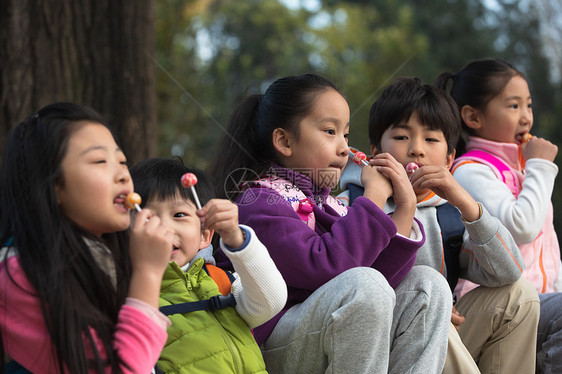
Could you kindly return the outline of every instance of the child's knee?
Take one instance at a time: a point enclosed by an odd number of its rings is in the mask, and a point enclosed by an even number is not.
[[[426,293],[432,298],[441,298],[451,300],[452,304],[452,294],[445,277],[437,271],[428,266],[422,265],[415,265],[410,271],[404,282],[409,282],[417,289]]]
[[[377,270],[367,267],[356,267],[341,274],[336,278],[341,278],[341,292],[347,292],[353,295],[354,303],[361,303],[370,308],[374,307],[380,309],[386,305],[393,308],[395,304],[395,295],[394,291],[384,276]]]
[[[513,297],[517,299],[519,304],[527,303],[531,302],[535,304],[539,303],[539,297],[535,287],[532,283],[525,278],[521,277],[520,279],[509,286],[509,294]]]

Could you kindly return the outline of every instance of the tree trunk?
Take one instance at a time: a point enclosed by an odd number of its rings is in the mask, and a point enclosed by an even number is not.
[[[48,104],[59,101],[70,101],[90,106],[103,114],[114,128],[120,144],[132,164],[156,153],[157,142],[156,131],[155,76],[153,60],[154,50],[154,17],[153,0],[75,0],[68,2],[49,0],[38,1],[22,0],[2,0],[0,13],[0,147],[3,152],[9,130],[31,113]]]

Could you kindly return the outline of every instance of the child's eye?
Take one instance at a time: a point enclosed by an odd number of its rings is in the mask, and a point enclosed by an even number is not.
[[[397,135],[393,137],[393,139],[398,140],[406,140],[407,138],[407,136],[403,135]]]
[[[512,104],[508,107],[515,109],[519,108],[518,107],[518,104]]]
[[[331,129],[328,129],[324,131],[330,135],[335,135],[335,130]]]
[[[344,134],[344,138],[347,139],[349,139],[349,133],[345,133],[347,134]]]
[[[439,142],[439,140],[435,138],[427,138],[426,141],[431,142]]]
[[[173,217],[176,218],[182,218],[187,216],[187,214],[183,212],[178,212],[174,214]]]
[[[97,164],[101,164],[106,163],[106,160],[104,159],[98,159],[100,160],[95,160],[94,163]]]

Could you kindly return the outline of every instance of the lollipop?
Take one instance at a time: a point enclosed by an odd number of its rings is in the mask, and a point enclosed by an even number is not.
[[[419,170],[419,165],[413,162],[409,163],[408,163],[406,167],[406,171],[408,175],[409,176],[414,173],[418,168]]]
[[[181,182],[182,186],[186,188],[190,188],[195,200],[197,208],[200,209],[202,208],[199,200],[198,196],[194,187],[197,183],[197,177],[192,173],[185,173],[181,178]]]
[[[362,152],[354,148],[350,147],[349,150],[349,156],[357,165],[362,166],[367,166],[370,164],[365,160],[367,160],[367,156]]]
[[[135,209],[139,212],[141,212],[141,210],[140,205],[142,200],[139,194],[134,192],[130,193],[126,196],[126,198],[125,205],[130,209]]]
[[[521,141],[523,143],[527,143],[530,139],[531,141],[532,135],[530,133],[527,133],[522,136]]]

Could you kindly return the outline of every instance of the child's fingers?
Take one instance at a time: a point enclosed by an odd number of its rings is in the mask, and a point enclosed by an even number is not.
[[[206,228],[213,229],[217,231],[238,228],[238,207],[230,201],[222,199],[212,199],[204,208],[203,214],[201,217],[202,222],[204,222]]]
[[[238,216],[229,211],[216,211],[212,214],[206,216],[204,222],[206,228],[211,229],[218,231],[230,228],[238,227]]]
[[[458,314],[452,313],[451,317],[451,321],[456,327],[462,325],[465,321],[465,317],[462,316]]]

